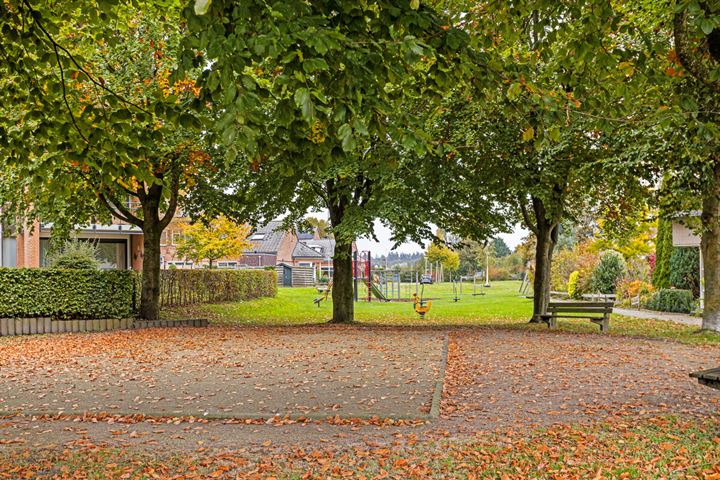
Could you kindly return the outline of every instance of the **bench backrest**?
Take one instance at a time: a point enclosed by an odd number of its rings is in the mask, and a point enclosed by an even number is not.
[[[550,313],[595,313],[599,314],[612,313],[613,306],[613,302],[549,302],[547,312]]]

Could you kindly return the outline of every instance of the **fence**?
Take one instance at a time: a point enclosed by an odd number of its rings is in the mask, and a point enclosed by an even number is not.
[[[160,301],[162,306],[183,306],[204,303],[212,303],[247,300],[260,297],[275,296],[277,292],[276,275],[273,270],[250,269],[246,270],[177,270],[161,270],[160,293]]]

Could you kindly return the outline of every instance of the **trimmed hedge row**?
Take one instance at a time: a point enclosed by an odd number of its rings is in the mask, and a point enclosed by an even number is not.
[[[660,289],[652,294],[644,306],[651,310],[680,313],[689,313],[693,311],[694,307],[693,293],[689,290],[677,289]]]
[[[85,270],[22,268],[0,268],[0,317],[48,317],[64,319],[109,318],[126,318],[134,315],[135,307],[135,273],[131,271],[111,270]]]
[[[273,270],[184,270],[161,270],[161,306],[181,306],[202,303],[210,303],[246,300],[263,297],[274,297],[277,293],[277,273]]]

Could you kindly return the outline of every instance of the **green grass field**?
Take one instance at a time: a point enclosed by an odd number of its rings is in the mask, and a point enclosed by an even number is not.
[[[424,296],[434,300],[430,311],[423,320],[414,312],[412,302],[379,302],[374,297],[372,302],[360,301],[355,303],[355,318],[357,323],[368,325],[411,326],[479,326],[543,330],[548,328],[544,325],[531,325],[527,323],[532,311],[532,300],[519,293],[520,282],[494,282],[490,288],[480,288],[486,295],[473,296],[472,284],[466,284],[458,302],[453,301],[454,294],[452,284],[446,283],[425,286]],[[332,305],[330,300],[322,302],[319,308],[312,301],[319,296],[315,288],[280,288],[277,297],[241,302],[197,306],[190,309],[176,309],[165,312],[167,318],[186,318],[190,315],[207,317],[215,324],[246,325],[297,325],[326,323],[332,316]],[[666,339],[695,344],[720,344],[720,335],[707,332],[699,332],[697,327],[658,320],[648,320],[612,315],[610,334]],[[599,333],[599,328],[587,320],[559,320],[559,330],[583,333]],[[410,294],[403,286],[402,294],[406,297]]]

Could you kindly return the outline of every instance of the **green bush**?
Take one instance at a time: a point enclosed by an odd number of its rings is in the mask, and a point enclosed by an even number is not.
[[[99,268],[100,262],[98,259],[98,249],[96,244],[89,241],[66,240],[57,251],[52,252],[47,259],[47,263],[50,268],[57,269],[88,269],[95,270]]]
[[[669,282],[674,288],[691,290],[695,298],[699,297],[700,284],[699,249],[692,247],[674,247],[670,260]]]
[[[215,303],[229,301],[239,301],[262,297],[271,297],[277,295],[277,273],[273,270],[258,269],[238,270],[213,270],[207,269],[187,270],[161,270],[161,305],[168,306],[179,306],[203,303]]]
[[[673,247],[672,240],[672,222],[661,218],[658,223],[656,239],[656,245],[655,266],[652,277],[652,282],[655,288],[666,288],[670,286],[669,276],[670,274],[670,261],[672,254]]]
[[[580,272],[578,271],[573,271],[570,275],[568,281],[568,285],[567,292],[570,297],[576,299],[581,298],[582,293],[578,287]]]
[[[609,294],[615,293],[617,283],[625,274],[627,270],[626,263],[623,257],[620,253],[613,250],[609,250],[601,254],[600,261],[592,273],[592,288],[594,292]]]
[[[644,306],[649,309],[658,311],[682,313],[689,313],[693,311],[694,307],[693,293],[689,290],[675,289],[662,289],[653,293],[646,302]]]
[[[125,318],[133,316],[135,308],[134,294],[136,273],[129,271],[120,270],[58,269],[13,268],[0,268],[0,316],[5,318],[48,317],[66,319],[99,318]]]

